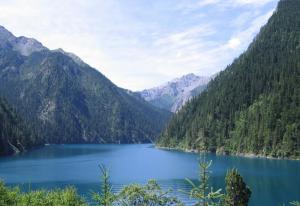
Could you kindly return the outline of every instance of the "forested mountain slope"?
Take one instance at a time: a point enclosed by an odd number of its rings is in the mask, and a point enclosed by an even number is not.
[[[129,143],[148,142],[153,140],[159,133],[170,116],[169,112],[158,109],[127,91],[118,87],[114,84],[98,71],[86,64],[76,56],[60,49],[51,51],[35,40],[24,37],[16,37],[3,27],[0,27],[0,94],[6,98],[9,104],[13,106],[22,117],[33,124],[38,133],[44,137],[46,143],[81,143],[85,142],[92,143]]]
[[[248,153],[266,156],[300,158],[300,152],[300,0],[281,0],[276,11],[254,40],[246,51],[212,81],[200,96],[194,99],[179,112],[172,119],[158,141],[158,145],[162,146],[209,151],[215,151],[225,153]]]
[[[31,128],[16,115],[16,114],[7,104],[1,97],[0,100],[0,155],[7,155],[15,153],[22,152],[35,146],[42,145],[42,140],[35,135]]]

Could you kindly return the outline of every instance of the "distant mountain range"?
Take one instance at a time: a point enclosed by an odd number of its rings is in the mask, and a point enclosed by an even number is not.
[[[196,96],[200,94],[206,87],[208,83],[213,77],[202,76],[198,76],[192,73],[175,79],[164,84],[160,86],[149,89],[146,89],[140,92],[138,92],[145,100],[149,102],[156,107],[168,110],[172,112],[177,112],[187,101]]]
[[[148,103],[134,93],[118,87],[98,71],[91,67],[74,54],[66,52],[61,49],[55,50],[49,50],[35,39],[24,37],[16,37],[1,25],[0,30],[0,96],[6,99],[8,105],[14,109],[25,122],[30,123],[37,134],[43,139],[44,143],[130,143],[149,142],[154,140],[170,117],[171,113],[157,108]]]

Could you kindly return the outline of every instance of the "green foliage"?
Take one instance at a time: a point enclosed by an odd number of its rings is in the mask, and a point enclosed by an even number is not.
[[[35,133],[28,122],[25,122],[19,118],[16,114],[16,112],[7,105],[6,101],[0,98],[0,155],[7,155],[24,151],[32,147],[37,146],[42,144],[42,140]]]
[[[0,205],[2,206],[6,206],[15,205],[16,203],[17,198],[19,193],[20,192],[18,188],[10,189],[6,188],[3,182],[1,180],[0,182]]]
[[[27,193],[22,193],[19,188],[15,188],[11,189],[6,187],[3,182],[0,182],[0,205],[3,206],[88,206],[84,199],[77,194],[76,190],[72,187],[67,188],[62,190],[58,189],[58,190],[49,191],[43,190],[31,191]]]
[[[142,186],[143,185],[134,184],[127,186],[125,186],[118,196],[118,199],[116,205],[125,206],[183,206],[183,205],[177,198],[170,196],[169,191],[163,191],[160,186],[159,186],[155,180],[150,180],[146,185]]]
[[[94,193],[93,197],[96,202],[91,204],[88,204],[83,197],[79,196],[75,188],[69,187],[65,189],[48,190],[42,190],[30,191],[24,194],[18,187],[12,188],[6,187],[4,183],[0,180],[0,205],[3,206],[86,206],[90,205],[109,206],[185,206],[177,198],[171,195],[171,190],[163,191],[155,180],[151,180],[145,185],[133,184],[126,186],[117,194],[113,194],[111,185],[109,181],[109,172],[102,164],[100,167],[102,174],[102,182],[101,193]],[[194,206],[247,206],[251,195],[251,191],[247,186],[243,179],[236,169],[228,171],[225,179],[226,181],[226,193],[225,195],[221,193],[221,189],[214,191],[212,187],[209,187],[209,177],[211,172],[209,169],[212,163],[211,161],[207,162],[204,160],[199,163],[200,167],[200,183],[197,187],[191,180],[187,179],[188,182],[193,186],[189,193],[190,197],[197,200]],[[300,206],[300,202],[294,201],[290,205]]]
[[[95,193],[93,194],[93,198],[96,202],[98,206],[112,206],[114,201],[116,198],[116,197],[112,192],[112,187],[109,181],[110,177],[109,176],[109,172],[104,165],[100,165],[100,169],[102,174],[102,182],[101,193]]]
[[[176,198],[169,195],[169,191],[163,191],[160,187],[155,180],[151,180],[144,186],[136,184],[129,185],[124,187],[117,195],[112,192],[112,187],[109,181],[110,177],[109,172],[104,165],[100,165],[102,176],[101,193],[93,193],[93,198],[98,206],[110,206],[114,205],[125,206],[174,206],[178,205],[178,206],[182,205]]]
[[[225,179],[226,183],[226,191],[225,202],[225,206],[247,206],[250,198],[251,196],[251,191],[244,181],[243,180],[242,176],[240,175],[236,169],[231,169],[233,170],[228,171]]]
[[[300,77],[300,28],[300,1],[292,0],[281,0],[276,11],[263,28],[245,53],[244,53],[209,83],[207,89],[183,107],[171,120],[157,142],[159,146],[183,149],[191,149],[223,153],[244,154],[248,153],[276,157],[300,158]]]
[[[190,198],[194,198],[198,201],[197,202],[196,206],[219,206],[221,203],[223,196],[223,194],[221,194],[221,189],[214,191],[212,187],[209,187],[209,180],[211,171],[209,169],[212,163],[212,161],[207,162],[204,160],[199,163],[200,171],[200,185],[196,186],[191,180],[187,179],[187,181],[191,184],[192,188],[193,189],[189,192]]]

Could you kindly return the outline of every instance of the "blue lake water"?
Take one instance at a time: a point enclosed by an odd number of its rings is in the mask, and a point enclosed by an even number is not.
[[[135,183],[144,183],[149,179],[156,179],[164,189],[172,188],[175,194],[180,198],[188,205],[192,203],[190,199],[182,193],[178,191],[179,189],[188,190],[190,186],[186,183],[185,178],[189,178],[195,181],[198,177],[198,166],[199,154],[185,153],[177,151],[169,151],[156,149],[153,145],[145,144],[140,145],[52,145],[16,156],[6,157],[0,158],[0,179],[2,179],[9,185],[21,185],[23,189],[50,188],[64,187],[70,185],[76,186],[79,192],[88,198],[92,190],[97,191],[100,183],[100,173],[98,165],[103,164],[109,168],[114,191],[120,190],[124,184]],[[227,170],[234,167],[238,169],[252,190],[252,195],[250,203],[251,206],[257,205],[270,206],[278,205],[293,200],[300,200],[300,161],[282,160],[275,160],[259,158],[245,158],[241,157],[206,154],[206,160],[213,160],[211,181],[213,186],[216,188],[224,187],[224,177]]]

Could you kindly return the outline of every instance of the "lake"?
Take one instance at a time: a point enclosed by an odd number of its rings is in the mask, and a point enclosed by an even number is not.
[[[90,196],[92,190],[98,191],[100,181],[100,171],[98,165],[103,164],[109,168],[114,191],[120,190],[122,185],[132,183],[144,183],[149,179],[156,179],[164,189],[172,188],[175,194],[184,202],[189,205],[193,202],[185,195],[177,190],[179,189],[188,190],[190,186],[186,183],[185,178],[189,178],[195,181],[198,177],[198,166],[199,154],[187,153],[176,151],[169,151],[157,149],[151,144],[141,144],[139,145],[52,145],[25,153],[20,155],[0,158],[0,178],[4,180],[8,185],[22,185],[22,189],[51,188],[63,187],[70,185],[76,186],[80,194]],[[234,167],[238,169],[251,189],[252,195],[250,205],[257,205],[272,206],[293,200],[300,200],[300,161],[282,160],[276,160],[260,158],[248,158],[210,154],[207,154],[205,159],[214,161],[211,168],[213,172],[211,177],[212,183],[215,188],[224,187],[224,178],[227,170]]]

